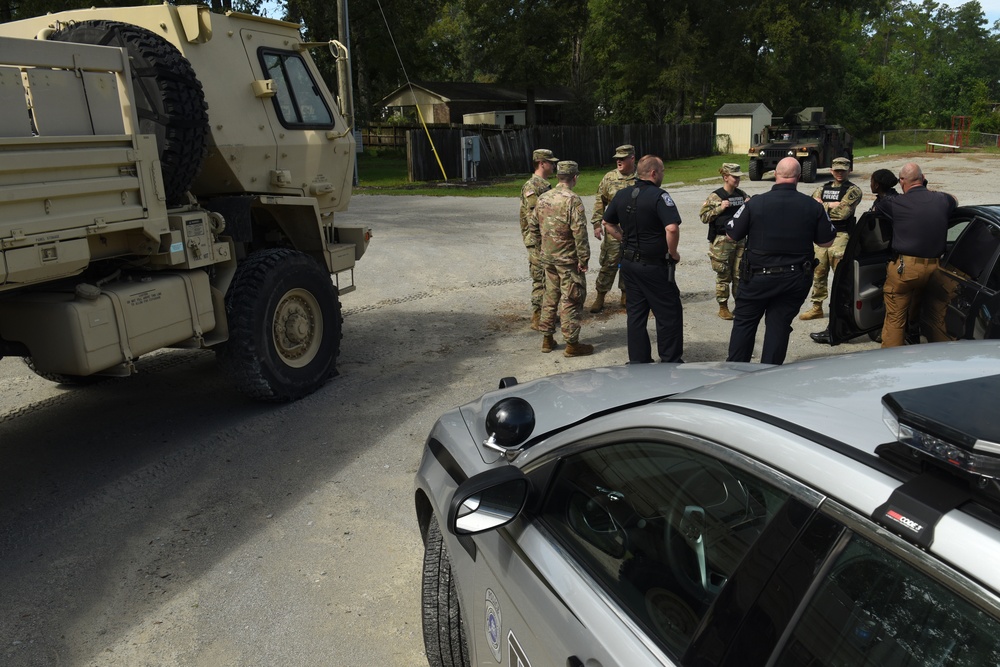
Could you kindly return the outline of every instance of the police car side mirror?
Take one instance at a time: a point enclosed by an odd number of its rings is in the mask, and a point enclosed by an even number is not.
[[[525,506],[531,486],[527,478],[521,470],[510,465],[502,468],[492,469],[476,475],[459,485],[452,497],[448,513],[448,528],[454,535],[472,535],[496,529],[508,524],[517,517]]]

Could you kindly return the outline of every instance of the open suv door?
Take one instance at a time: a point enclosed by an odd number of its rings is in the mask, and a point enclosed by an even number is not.
[[[950,218],[945,260],[931,278],[925,291],[921,311],[920,333],[932,342],[960,338],[985,338],[1000,337],[1000,318],[994,334],[986,334],[987,324],[979,324],[979,336],[967,320],[977,316],[976,304],[997,303],[985,299],[1000,290],[1000,213],[1000,207],[990,206],[958,207]],[[874,340],[880,334],[885,314],[882,292],[891,251],[892,229],[890,222],[870,211],[863,214],[853,230],[843,258],[835,270],[830,293],[830,344],[835,345],[866,334]],[[987,306],[988,313],[978,313],[981,319],[1000,314]]]
[[[882,287],[886,278],[886,266],[890,258],[892,234],[891,222],[869,211],[861,215],[852,232],[843,257],[835,270],[831,288],[829,325],[831,345],[835,345],[866,334],[875,339],[881,331],[885,313],[882,292]]]

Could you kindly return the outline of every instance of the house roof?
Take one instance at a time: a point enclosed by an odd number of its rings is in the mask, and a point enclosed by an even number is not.
[[[444,102],[488,102],[527,103],[527,95],[525,88],[502,84],[469,83],[457,82],[432,82],[414,81],[409,84],[439,98]],[[535,88],[535,102],[546,104],[565,104],[571,102],[573,98],[569,89],[561,87],[548,87],[540,86]],[[409,92],[409,85],[404,84],[382,99],[383,106],[400,106],[396,99]]]
[[[762,107],[770,116],[771,112],[763,103],[730,103],[722,106],[716,111],[715,116],[748,116],[752,115]]]

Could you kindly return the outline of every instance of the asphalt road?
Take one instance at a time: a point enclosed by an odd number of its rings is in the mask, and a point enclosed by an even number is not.
[[[522,381],[563,370],[625,363],[624,312],[616,307],[586,319],[581,340],[598,345],[594,357],[573,359],[540,353],[541,336],[529,329],[527,262],[516,228],[517,200],[357,196],[343,218],[372,225],[375,238],[356,272],[357,291],[344,296],[345,323],[339,376],[315,394],[291,405],[254,404],[229,388],[208,351],[166,351],[140,360],[138,375],[70,390],[37,379],[15,358],[0,362],[4,390],[0,399],[0,664],[14,667],[33,665],[368,665],[423,665],[419,594],[421,546],[413,511],[413,478],[427,433],[439,413],[495,387],[499,377],[514,375]],[[685,359],[695,361],[724,358],[730,325],[716,317],[712,278],[697,209],[717,182],[670,189],[684,218],[678,279],[684,299]],[[992,203],[995,179],[991,157],[920,156],[932,186],[955,193],[962,203]],[[805,334],[823,328],[826,320],[795,324],[788,361],[874,347],[866,338],[835,349],[816,345]],[[867,193],[867,173],[884,166],[897,170],[903,159],[858,161],[856,180]],[[743,184],[753,194],[769,189],[771,181]]]

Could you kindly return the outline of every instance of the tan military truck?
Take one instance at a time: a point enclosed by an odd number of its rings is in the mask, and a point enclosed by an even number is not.
[[[60,382],[81,382],[96,375],[129,375],[140,356],[165,347],[213,348],[221,365],[240,390],[260,400],[291,401],[315,390],[336,373],[342,322],[339,294],[354,290],[354,266],[368,248],[369,228],[335,224],[335,215],[349,205],[356,144],[336,99],[322,81],[309,49],[328,46],[341,59],[347,52],[338,42],[303,44],[297,24],[234,13],[212,14],[205,6],[162,6],[75,10],[0,25],[0,355],[21,356],[42,376]]]

